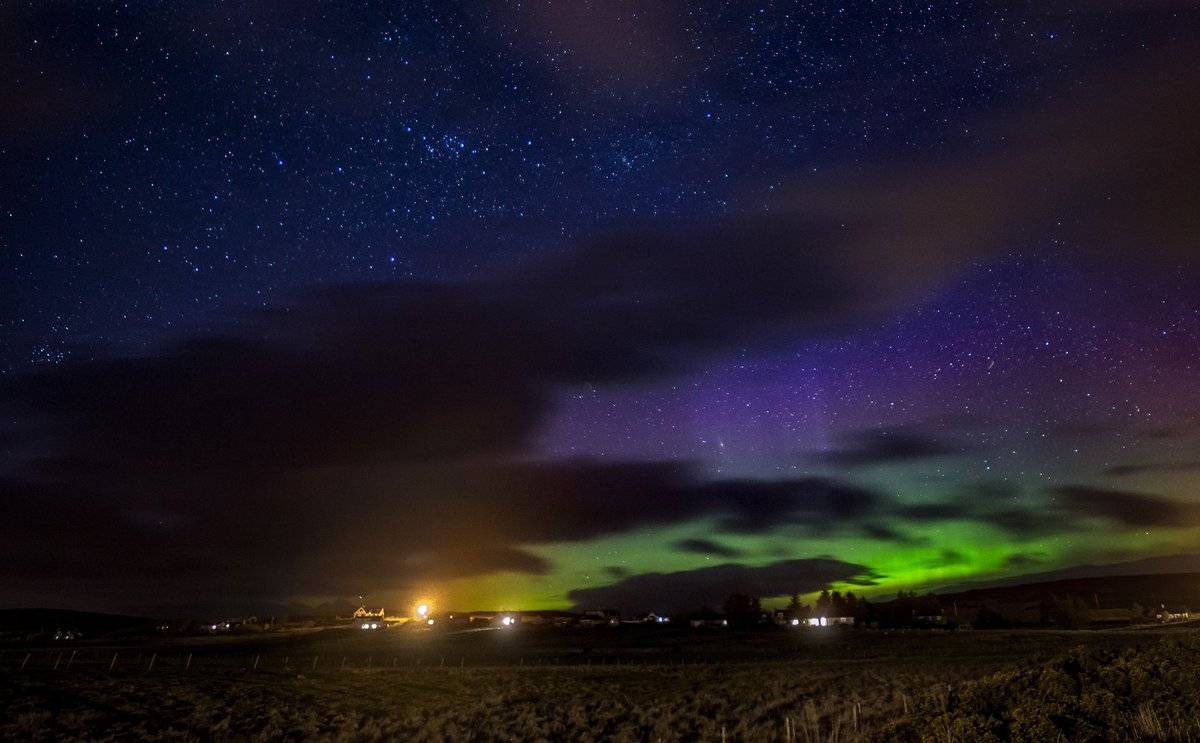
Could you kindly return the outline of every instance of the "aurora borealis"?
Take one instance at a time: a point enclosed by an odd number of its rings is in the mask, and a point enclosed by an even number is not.
[[[1171,379],[1196,379],[1200,317],[1180,272],[1132,279],[1042,260],[1006,256],[962,276],[942,293],[851,337],[816,342],[749,363],[739,360],[649,389],[605,394],[591,390],[571,396],[544,445],[557,455],[637,458],[679,455],[701,463],[715,477],[791,477],[819,472],[877,488],[897,509],[967,500],[1029,510],[1027,523],[954,516],[881,521],[859,535],[835,528],[746,534],[721,534],[710,520],[602,540],[562,586],[610,583],[612,577],[597,565],[674,571],[752,559],[769,562],[798,554],[833,555],[881,573],[878,587],[842,585],[860,593],[886,595],[898,589],[959,585],[975,579],[1043,572],[1071,565],[1193,552],[1200,526],[1194,493],[1200,466],[1193,458],[1200,432],[1190,412],[1200,407],[1196,386],[1172,389]],[[1105,507],[1090,495],[1074,505],[1074,518],[1059,521],[1053,513],[1066,483],[1163,496],[1180,505],[1158,515],[1150,500]],[[703,539],[730,550],[726,553],[680,550],[685,539]],[[578,548],[566,545],[545,552],[554,562],[571,565]],[[632,425],[621,419],[629,408],[645,412]],[[1126,310],[1117,317],[1104,311],[1113,304]]]
[[[673,611],[715,604],[734,587],[769,598],[835,587],[877,596],[1097,564],[1194,553],[1200,530],[1200,313],[1197,10],[1188,3],[874,5],[554,2],[536,4],[260,5],[214,10],[192,2],[89,8],[21,2],[0,11],[0,48],[12,63],[0,92],[3,212],[0,216],[0,603],[150,612],[299,611],[366,594],[391,607],[424,597],[460,609],[612,606]]]

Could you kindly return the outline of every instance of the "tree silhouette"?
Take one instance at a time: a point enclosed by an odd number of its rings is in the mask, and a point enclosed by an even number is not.
[[[818,597],[816,601],[816,609],[819,614],[828,614],[832,606],[831,593],[827,590],[823,590]]]
[[[759,598],[743,594],[733,594],[726,599],[723,605],[724,614],[731,624],[750,624],[756,622],[760,619],[762,612]]]
[[[810,616],[811,612],[810,607],[803,603],[798,592],[792,595],[788,605],[785,610],[785,615],[789,620],[794,619],[805,620]]]

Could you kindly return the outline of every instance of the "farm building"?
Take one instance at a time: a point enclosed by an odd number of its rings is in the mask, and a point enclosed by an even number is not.
[[[519,617],[520,624],[564,626],[572,623],[575,618],[573,614],[565,611],[543,610],[522,612]]]
[[[662,624],[670,622],[670,618],[664,615],[661,615],[654,612],[648,612],[639,614],[632,618],[627,620],[622,620],[622,623],[629,624]]]
[[[1156,620],[1162,622],[1170,622],[1185,621],[1191,619],[1191,613],[1188,608],[1176,606],[1173,607],[1163,606],[1155,613]]]
[[[578,625],[586,627],[608,626],[620,624],[620,613],[612,609],[596,609],[584,611],[579,618]]]
[[[850,616],[840,616],[828,617],[822,616],[820,617],[812,617],[808,619],[808,625],[815,627],[840,626],[850,626],[854,625],[855,621],[854,617]]]

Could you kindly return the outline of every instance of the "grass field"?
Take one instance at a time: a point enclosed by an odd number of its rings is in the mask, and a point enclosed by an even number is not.
[[[546,740],[703,741],[1006,740],[1200,740],[1200,640],[1190,631],[1051,632],[1041,631],[907,632],[833,631],[697,632],[622,627],[588,631],[527,628],[454,634],[332,631],[300,636],[50,649],[7,649],[0,658],[0,736],[18,739],[125,739]]]

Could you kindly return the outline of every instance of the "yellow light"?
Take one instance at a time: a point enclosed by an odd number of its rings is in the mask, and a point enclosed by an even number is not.
[[[427,603],[420,603],[416,608],[416,612],[419,617],[424,618],[428,616],[430,609]]]

